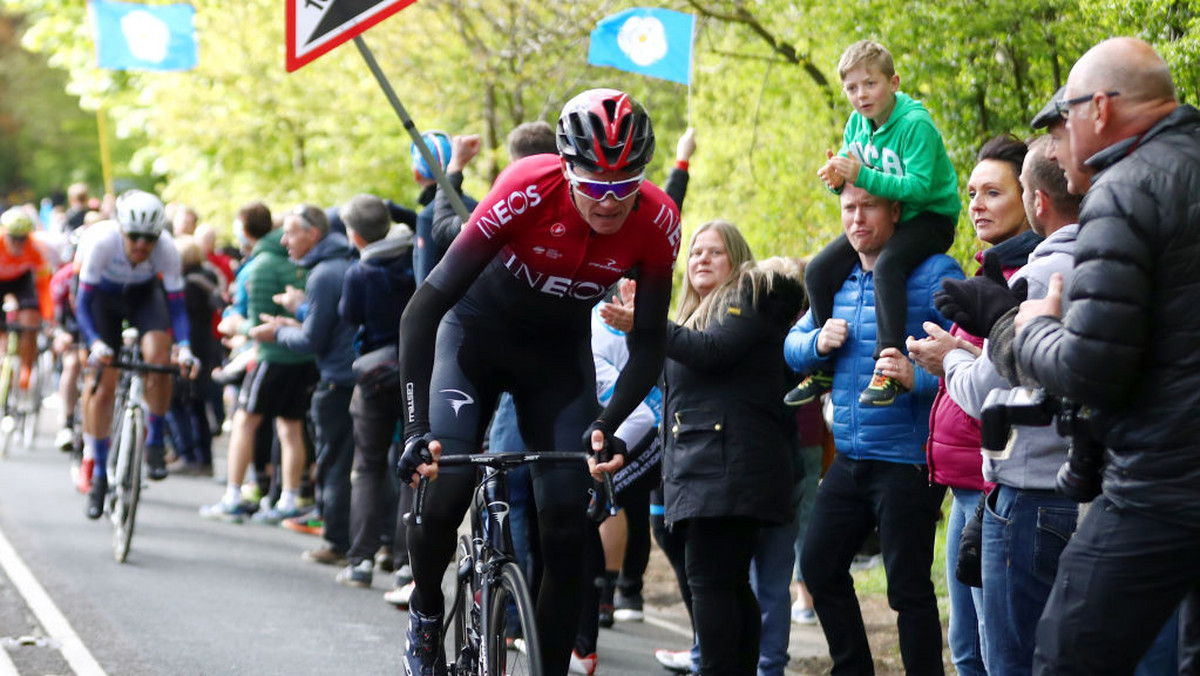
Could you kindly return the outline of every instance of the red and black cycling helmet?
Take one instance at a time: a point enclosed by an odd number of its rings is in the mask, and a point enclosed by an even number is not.
[[[559,154],[575,167],[592,172],[627,171],[640,171],[652,160],[655,147],[655,139],[650,118],[644,107],[626,93],[612,89],[592,89],[579,94],[566,103],[557,125],[556,139]]]

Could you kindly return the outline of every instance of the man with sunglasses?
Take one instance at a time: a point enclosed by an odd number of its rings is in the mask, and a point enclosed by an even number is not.
[[[22,207],[11,207],[0,216],[0,223],[3,227],[3,236],[0,240],[0,301],[12,294],[18,305],[17,324],[30,327],[36,327],[41,319],[50,320],[54,314],[49,290],[50,268],[35,242],[30,241],[34,226],[33,217]],[[17,342],[20,362],[19,389],[28,390],[33,361],[36,357],[36,333],[24,331]]]
[[[439,455],[479,453],[483,434],[501,391],[512,393],[522,435],[530,451],[623,451],[612,433],[645,395],[661,373],[673,266],[680,242],[679,212],[667,194],[643,180],[655,147],[650,118],[643,107],[625,93],[605,88],[580,93],[565,105],[556,132],[558,155],[536,155],[514,162],[501,175],[442,259],[412,298],[401,318],[402,378],[406,399],[405,450],[397,469],[403,482],[415,481],[415,474],[438,479],[429,484],[421,525],[409,526],[408,544],[416,588],[411,599],[405,665],[408,674],[437,675],[447,672],[440,634],[445,602],[439,581],[454,552],[456,531],[470,500],[475,472],[458,468],[437,472]],[[544,571],[535,604],[546,673],[566,674],[583,600],[582,557],[591,480],[582,463],[531,466]],[[606,408],[598,412],[590,343],[590,311],[612,284],[633,267],[638,269],[638,302],[630,339],[630,359]],[[594,468],[614,472],[624,461],[616,457]]]
[[[1179,103],[1168,66],[1149,44],[1132,38],[1114,38],[1092,48],[1072,67],[1058,111],[1065,118],[1071,162],[1094,172],[1081,207],[1072,276],[1066,290],[1070,309],[1062,316],[1062,278],[1052,276],[1046,298],[1024,302],[1015,319],[1017,364],[1049,392],[1087,406],[1089,431],[1105,450],[1101,491],[1064,550],[1037,630],[1034,663],[1035,674],[1129,674],[1178,606],[1183,638],[1179,673],[1196,673],[1200,635],[1200,453],[1199,445],[1200,363],[1196,356],[1196,337],[1200,332],[1200,267],[1195,263],[1200,246],[1200,110]]]
[[[148,363],[167,364],[171,357],[172,332],[178,340],[178,362],[193,373],[199,365],[188,344],[189,328],[184,299],[180,257],[169,233],[164,232],[165,218],[163,205],[157,196],[138,190],[129,190],[116,199],[115,219],[90,226],[81,240],[77,255],[80,265],[76,312],[81,331],[89,350],[89,363],[109,364],[121,342],[122,321],[126,321],[140,332],[143,357]],[[119,373],[118,369],[93,369],[84,392],[84,439],[94,463],[86,516],[94,520],[102,514],[107,483],[105,466],[109,446],[114,393]],[[146,398],[150,411],[147,419],[146,460],[148,477],[153,480],[165,479],[164,419],[170,401],[172,381],[168,374],[152,373],[146,375]]]

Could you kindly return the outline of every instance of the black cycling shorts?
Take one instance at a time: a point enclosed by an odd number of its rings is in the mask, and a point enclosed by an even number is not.
[[[126,286],[123,292],[108,292],[97,288],[92,294],[90,306],[95,331],[104,343],[116,351],[122,343],[121,334],[123,321],[128,321],[130,326],[137,329],[142,336],[152,331],[168,332],[171,327],[170,309],[161,281],[156,278],[142,284]]]
[[[27,271],[12,280],[0,280],[0,303],[4,297],[10,294],[15,297],[20,309],[40,309],[37,292],[31,271]]]
[[[452,310],[439,325],[435,364],[431,380],[429,414],[432,435],[442,443],[444,454],[479,453],[490,418],[503,391],[512,393],[521,434],[530,452],[585,452],[582,435],[601,410],[596,398],[594,365],[589,334],[570,339],[541,337],[514,333],[474,324],[466,328]],[[538,510],[556,505],[586,509],[591,480],[584,462],[574,463],[536,463],[530,466]],[[470,467],[442,468],[441,473],[476,471]]]
[[[266,417],[277,417],[292,420],[304,420],[308,412],[313,391],[318,379],[319,374],[314,362],[288,363],[260,362],[245,376],[239,395],[238,403],[246,411]]]

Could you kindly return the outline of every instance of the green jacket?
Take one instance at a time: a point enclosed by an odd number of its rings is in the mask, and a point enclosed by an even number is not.
[[[955,170],[947,154],[942,137],[928,112],[921,103],[902,93],[897,93],[894,108],[888,120],[877,129],[873,130],[871,121],[856,111],[849,117],[844,132],[844,145],[840,154],[857,158],[863,165],[855,184],[870,193],[902,203],[901,221],[907,221],[920,212],[927,211],[945,215],[956,221],[961,207]]]
[[[307,270],[292,263],[288,257],[287,251],[281,243],[282,229],[275,229],[258,241],[253,250],[248,282],[248,321],[245,329],[260,323],[259,318],[261,314],[291,316],[286,310],[271,299],[274,295],[285,291],[288,285],[301,289],[305,286]],[[313,360],[313,355],[293,352],[274,343],[258,343],[258,360],[274,363],[301,363]]]

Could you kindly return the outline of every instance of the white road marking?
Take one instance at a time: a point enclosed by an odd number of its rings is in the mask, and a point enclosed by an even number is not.
[[[77,676],[108,676],[104,670],[87,649],[66,618],[57,607],[11,545],[2,532],[0,532],[0,565],[30,608],[48,635],[59,642],[61,653]],[[7,653],[4,658],[0,658],[0,676],[5,676],[3,660],[7,658]],[[17,673],[14,667],[12,674]]]
[[[8,652],[3,645],[0,645],[0,676],[20,676],[19,673]]]

